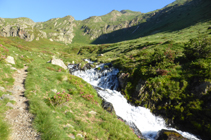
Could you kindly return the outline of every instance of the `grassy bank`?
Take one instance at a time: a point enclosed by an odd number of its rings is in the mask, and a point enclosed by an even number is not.
[[[28,67],[28,74],[25,83],[25,89],[26,87],[25,95],[29,100],[30,108],[30,112],[33,113],[35,117],[33,123],[34,128],[41,133],[41,139],[70,139],[74,137],[77,139],[123,139],[127,138],[130,139],[139,139],[130,128],[123,122],[116,118],[115,114],[111,114],[105,111],[101,106],[102,101],[101,101],[93,87],[81,79],[69,74],[68,70],[65,70],[58,66],[46,62],[51,59],[53,55],[62,59],[66,64],[69,61],[81,62],[83,57],[74,54],[62,52],[59,50],[65,49],[66,45],[57,43],[53,45],[45,43],[40,46],[32,42],[32,46],[27,42],[23,42],[17,38],[1,38],[1,42],[6,49],[8,49],[8,55],[13,56],[16,62],[16,64],[12,67],[18,68],[22,68],[25,63]],[[4,113],[7,107],[5,105],[9,100],[0,101],[1,105],[0,112],[1,110],[1,128],[0,135],[3,139],[7,139],[8,135],[9,135],[8,126],[4,121]],[[2,70],[1,75],[7,75],[7,78],[1,77],[1,79],[4,84],[5,90],[12,86],[13,81],[9,79],[12,71],[9,66],[5,66],[4,57],[1,62]],[[3,56],[6,52],[1,51]],[[16,43],[18,39],[20,43]],[[45,50],[49,47],[48,51]]]
[[[167,36],[167,34],[158,34],[135,40],[122,42],[111,44],[106,44],[93,47],[85,46],[80,48],[80,54],[88,57],[95,61],[106,63],[107,62],[111,62],[116,67],[120,69],[120,73],[124,73],[128,76],[125,77],[126,85],[121,90],[127,99],[134,104],[144,106],[151,109],[151,111],[166,118],[167,123],[184,130],[191,131],[194,133],[206,137],[204,138],[210,137],[211,132],[210,107],[209,103],[211,98],[210,84],[211,80],[211,43],[210,31],[208,29],[210,22],[206,22],[177,32],[173,32]],[[203,30],[197,33],[194,30],[198,28]],[[186,33],[181,36],[180,32]],[[188,35],[190,31],[193,35]],[[104,54],[100,56],[99,54]]]

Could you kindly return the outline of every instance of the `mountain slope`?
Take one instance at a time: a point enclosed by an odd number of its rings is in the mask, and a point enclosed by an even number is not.
[[[197,23],[206,21],[211,19],[211,13],[209,7],[211,6],[210,1],[206,0],[176,0],[176,1],[164,7],[164,8],[147,13],[136,12],[127,10],[118,11],[114,10],[107,14],[102,16],[93,16],[86,19],[82,21],[76,21],[72,16],[68,16],[61,18],[57,18],[51,19],[45,22],[41,22],[35,23],[31,19],[25,18],[7,19],[0,18],[0,35],[6,37],[13,37],[18,36],[22,39],[24,39],[27,41],[38,40],[43,37],[52,41],[56,41],[63,42],[67,44],[74,43],[91,43],[96,44],[117,42],[120,41],[133,39],[161,32],[167,32],[180,30],[187,27],[194,25]]]
[[[120,41],[133,39],[154,34],[161,32],[166,32],[177,31],[183,29],[201,22],[202,23],[211,19],[211,12],[210,10],[211,2],[206,0],[207,1],[197,0],[186,0],[182,1],[176,1],[172,4],[168,5],[162,9],[147,13],[143,16],[146,21],[135,26],[129,28],[116,31],[108,34],[104,34],[97,39],[93,42],[94,44],[103,43],[111,43]],[[138,21],[142,21],[140,20],[138,19]]]

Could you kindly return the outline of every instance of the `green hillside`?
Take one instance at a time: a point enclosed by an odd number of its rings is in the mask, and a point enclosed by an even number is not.
[[[62,59],[66,65],[71,63],[80,64],[81,68],[87,63],[83,59],[90,59],[96,63],[112,63],[112,65],[120,70],[118,76],[122,84],[119,89],[129,102],[137,106],[143,106],[150,109],[153,113],[164,118],[168,124],[181,130],[187,131],[199,136],[204,140],[208,140],[211,136],[211,34],[211,1],[207,0],[177,0],[161,9],[147,13],[143,13],[126,10],[118,11],[114,10],[106,15],[100,16],[94,16],[81,21],[77,21],[71,16],[60,18],[51,19],[45,22],[35,23],[28,18],[8,19],[0,18],[0,87],[6,90],[0,90],[0,97],[4,94],[13,94],[8,91],[12,88],[14,81],[13,74],[18,71],[10,68],[22,69],[24,65],[28,66],[28,74],[25,81],[25,95],[29,100],[29,111],[34,115],[33,126],[37,131],[41,133],[41,138],[45,140],[64,140],[72,138],[78,139],[139,139],[130,127],[116,117],[114,112],[109,113],[102,108],[102,100],[98,97],[96,92],[92,86],[81,79],[70,74],[69,71],[46,62],[50,60],[54,57]],[[7,99],[0,99],[0,140],[10,139],[11,132],[9,123],[5,121],[5,112],[11,108],[5,105],[9,102],[15,105],[16,103]],[[5,59],[8,55],[14,57],[16,64],[8,65]],[[64,99],[60,101],[60,93]]]

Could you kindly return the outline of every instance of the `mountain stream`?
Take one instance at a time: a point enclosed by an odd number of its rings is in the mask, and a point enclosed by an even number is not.
[[[140,106],[136,107],[129,104],[125,98],[121,93],[116,90],[119,86],[117,75],[119,71],[120,70],[110,67],[112,68],[105,68],[103,67],[107,64],[100,64],[95,68],[87,69],[83,71],[78,69],[79,68],[72,68],[76,65],[69,65],[68,67],[73,75],[80,77],[93,86],[98,88],[97,92],[105,101],[109,102],[113,105],[116,115],[123,119],[124,120],[129,124],[135,124],[136,126],[142,134],[147,140],[155,140],[158,133],[161,129],[172,130],[173,130],[181,134],[182,136],[191,140],[199,140],[197,137],[187,132],[185,132],[168,127],[165,125],[165,121],[163,118],[156,116],[151,113],[149,109]],[[89,63],[93,63],[91,61],[87,60]]]

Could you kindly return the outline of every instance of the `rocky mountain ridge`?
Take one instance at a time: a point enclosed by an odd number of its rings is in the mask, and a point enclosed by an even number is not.
[[[137,38],[144,34],[156,33],[158,30],[151,27],[156,26],[163,26],[163,21],[169,21],[169,17],[175,13],[180,13],[180,17],[184,9],[182,6],[191,5],[198,5],[202,0],[176,0],[176,1],[164,7],[164,8],[147,13],[136,12],[128,10],[124,10],[120,11],[114,10],[107,14],[102,16],[93,16],[86,19],[82,21],[76,21],[73,16],[68,16],[61,18],[54,18],[49,20],[45,22],[35,22],[28,18],[17,18],[13,19],[5,18],[0,18],[0,35],[6,37],[15,37],[17,36],[27,41],[40,40],[40,38],[48,39],[51,41],[56,41],[63,42],[66,44],[71,44],[76,34],[83,39],[84,37],[88,38],[88,43],[94,42],[98,44],[99,43],[105,43],[119,41],[126,39]],[[110,41],[111,39],[116,38],[120,38],[118,34],[121,34],[121,40]],[[75,42],[80,43],[77,39]],[[177,10],[171,10],[175,8]],[[169,22],[165,24],[170,24]]]

